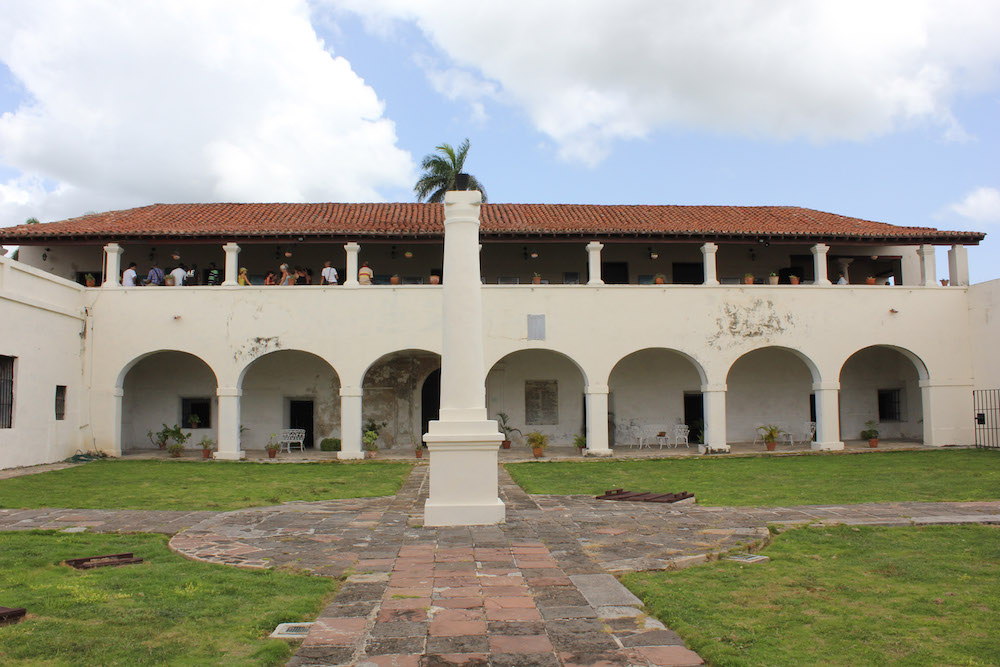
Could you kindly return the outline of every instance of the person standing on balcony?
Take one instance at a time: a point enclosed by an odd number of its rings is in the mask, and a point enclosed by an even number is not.
[[[220,284],[220,273],[214,262],[210,262],[208,270],[207,283],[205,284],[212,286]]]
[[[165,275],[162,269],[158,267],[158,263],[153,260],[152,266],[147,276],[147,283],[151,285],[163,286],[165,281]]]
[[[174,286],[184,286],[185,280],[187,273],[186,267],[182,264],[178,264],[170,273],[174,280]]]
[[[125,287],[132,287],[136,286],[137,275],[136,266],[137,266],[135,262],[131,262],[123,274],[122,279],[122,285]]]
[[[847,285],[848,283],[843,273],[840,273],[838,279],[836,283],[838,285]]]
[[[265,286],[273,286],[278,284],[278,276],[273,271],[269,270],[267,273],[264,283]]]
[[[193,263],[191,268],[187,273],[185,280],[185,285],[200,285],[200,276],[197,264]]]
[[[358,282],[362,285],[369,285],[373,284],[373,270],[369,266],[368,262],[364,262],[358,272]]]
[[[289,264],[283,264],[279,267],[282,274],[278,283],[279,286],[294,285],[295,283],[295,279],[289,271]]]
[[[248,277],[248,273],[246,267],[241,267],[239,270],[238,280],[237,281],[238,285],[243,286],[247,286],[252,285]]]
[[[324,267],[321,272],[321,285],[338,285],[338,274],[335,268],[332,267],[332,261],[324,261]]]

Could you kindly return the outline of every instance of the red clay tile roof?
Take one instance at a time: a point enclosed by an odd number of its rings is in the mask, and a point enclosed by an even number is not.
[[[775,206],[743,207],[734,206],[483,204],[481,232],[484,238],[565,237],[634,237],[683,240],[758,239],[813,241],[977,244],[985,235],[979,232],[940,231],[932,228],[897,226],[803,208]],[[342,203],[297,204],[293,203],[159,204],[138,208],[89,215],[57,222],[0,228],[0,242],[8,245],[58,241],[93,243],[130,239],[217,240],[285,239],[299,237],[338,239],[363,238],[441,238],[443,234],[443,207],[439,204],[401,203],[346,204]]]

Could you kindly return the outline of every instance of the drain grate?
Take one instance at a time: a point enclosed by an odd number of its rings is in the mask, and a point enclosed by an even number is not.
[[[749,555],[728,556],[726,560],[734,561],[746,564],[759,564],[769,562],[769,557],[760,555],[749,554]]]
[[[142,558],[135,558],[132,552],[123,553],[65,560],[64,563],[69,566],[80,570],[91,569],[101,567],[126,565],[143,562]]]
[[[301,622],[297,623],[280,623],[271,634],[269,638],[292,640],[300,640],[305,638],[308,634],[313,623],[311,622]]]
[[[0,626],[18,623],[26,614],[26,608],[14,608],[0,607]]]
[[[596,496],[595,499],[608,500],[663,503],[674,503],[685,500],[694,498],[694,494],[686,492],[661,494],[649,492],[633,492],[624,490],[620,488],[606,491],[603,495]]]

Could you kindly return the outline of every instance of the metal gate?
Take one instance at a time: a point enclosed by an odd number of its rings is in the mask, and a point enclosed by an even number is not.
[[[991,389],[989,390],[974,390],[975,434],[975,443],[977,447],[1000,449],[1000,389]]]

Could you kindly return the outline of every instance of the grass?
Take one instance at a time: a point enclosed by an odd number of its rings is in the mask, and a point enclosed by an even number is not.
[[[225,511],[255,506],[273,505],[292,500],[310,501],[346,498],[395,495],[412,468],[412,464],[391,462],[290,464],[278,465],[244,462],[188,462],[139,460],[135,461],[96,461],[72,468],[13,478],[0,481],[0,508],[37,508],[50,507],[88,509],[201,510]]]
[[[782,534],[762,552],[771,557],[771,563],[745,566],[725,560],[676,572],[635,573],[622,577],[626,585],[646,602],[647,610],[681,635],[690,646],[712,665],[742,666],[759,665],[1000,665],[1000,644],[994,634],[1000,623],[1000,528],[993,526],[886,528],[841,526],[826,528],[801,528]]]
[[[0,605],[26,608],[29,616],[20,623],[0,629],[0,665],[152,665],[157,664],[214,665],[273,665],[286,663],[294,650],[284,641],[266,639],[279,622],[313,620],[336,587],[335,580],[277,571],[249,571],[186,560],[167,549],[165,536],[144,534],[118,535],[79,534],[69,535],[43,531],[0,533]],[[142,564],[78,571],[58,564],[63,559],[129,551],[144,559]]]
[[[513,479],[529,493],[598,495],[608,489],[619,488],[635,491],[672,492],[688,491],[694,493],[700,505],[772,506],[808,504],[846,504],[867,502],[1000,500],[1000,450],[954,450],[949,451],[867,453],[854,455],[824,454],[783,457],[757,457],[565,462],[534,462],[505,465]]]

